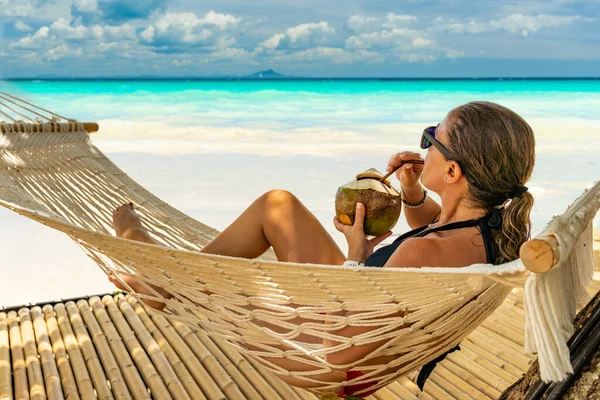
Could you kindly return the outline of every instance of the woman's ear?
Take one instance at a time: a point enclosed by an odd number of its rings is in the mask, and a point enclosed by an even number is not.
[[[462,176],[462,172],[460,166],[455,161],[451,161],[447,164],[446,169],[446,175],[444,179],[445,182],[450,183],[458,181]]]

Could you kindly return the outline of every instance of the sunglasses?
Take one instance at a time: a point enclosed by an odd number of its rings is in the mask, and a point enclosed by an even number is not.
[[[448,160],[453,160],[447,148],[435,138],[436,132],[439,125],[437,126],[431,126],[424,129],[421,140],[420,145],[421,149],[427,149],[432,146],[436,147],[444,157]]]

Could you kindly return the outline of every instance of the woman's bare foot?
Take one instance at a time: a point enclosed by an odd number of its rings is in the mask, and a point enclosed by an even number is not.
[[[115,229],[116,236],[128,239],[133,240],[155,244],[157,243],[149,234],[143,225],[139,217],[135,211],[131,202],[127,204],[124,204],[116,208],[113,212],[113,225]]]
[[[126,292],[132,290],[136,293],[147,295],[155,296],[157,295],[132,276],[123,275],[119,275],[119,279],[114,273],[111,272],[108,277],[109,281],[115,285],[118,288]],[[167,305],[163,302],[155,300],[143,299],[144,303],[153,308],[161,311]],[[167,300],[173,296],[170,293],[163,289],[154,285],[149,285]],[[125,282],[129,287],[125,286],[121,281]]]
[[[113,223],[117,236],[132,240],[154,244],[158,244],[143,226],[139,217],[135,211],[131,202],[117,207],[113,212]],[[132,276],[122,275],[118,277],[111,273],[108,278],[115,286],[124,291],[131,290],[120,281],[125,282],[134,292],[151,296],[155,296],[155,294]],[[163,302],[145,299],[143,301],[149,306],[156,309],[161,310],[167,305]],[[173,297],[168,291],[154,285],[150,285],[156,292],[166,299]]]

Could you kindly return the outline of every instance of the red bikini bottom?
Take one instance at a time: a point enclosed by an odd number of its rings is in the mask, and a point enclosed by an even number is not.
[[[366,383],[361,383],[353,385],[347,386],[343,386],[338,396],[341,398],[345,398],[353,395],[357,392],[362,391],[371,387],[377,384],[377,381],[374,381]],[[359,371],[346,371],[346,381],[363,376],[363,372]],[[376,392],[380,388],[369,391],[361,393],[360,396],[364,398]]]

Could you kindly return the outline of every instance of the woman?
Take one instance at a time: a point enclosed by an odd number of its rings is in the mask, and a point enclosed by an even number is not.
[[[256,258],[272,246],[279,261],[336,265],[350,265],[363,264],[381,267],[460,267],[478,263],[501,263],[517,259],[520,245],[530,236],[530,213],[534,200],[524,185],[529,180],[535,161],[533,132],[528,124],[514,112],[497,104],[485,102],[472,102],[453,109],[439,125],[424,130],[420,146],[428,151],[423,165],[408,164],[395,173],[401,184],[405,216],[411,228],[417,228],[374,252],[374,247],[392,233],[369,239],[363,231],[364,205],[358,204],[355,224],[347,227],[334,218],[335,228],[344,234],[348,243],[348,257],[344,255],[325,229],[303,204],[289,192],[278,190],[271,191],[258,198],[244,213],[204,248],[202,252],[237,257]],[[130,204],[116,208],[113,218],[117,235],[133,240],[154,243]],[[382,343],[375,343],[350,348],[330,355],[326,360],[333,365],[347,364],[360,359]],[[386,170],[391,171],[402,161],[420,159],[418,153],[402,152],[391,156]],[[339,382],[351,377],[346,371],[335,371],[316,378],[331,382]],[[367,327],[347,327],[335,333],[348,337],[365,332]],[[144,288],[132,278],[123,278],[134,289],[144,292]],[[441,205],[430,199],[425,188],[439,194]],[[278,363],[292,371],[302,369],[302,365],[286,365],[287,359]],[[306,382],[284,377],[290,383],[306,387]],[[340,394],[349,396],[354,388],[346,386]],[[164,303],[148,302],[151,306],[162,308]],[[110,276],[111,281],[122,288],[116,277]],[[325,346],[337,344],[324,341]],[[162,289],[164,297],[171,296]]]

